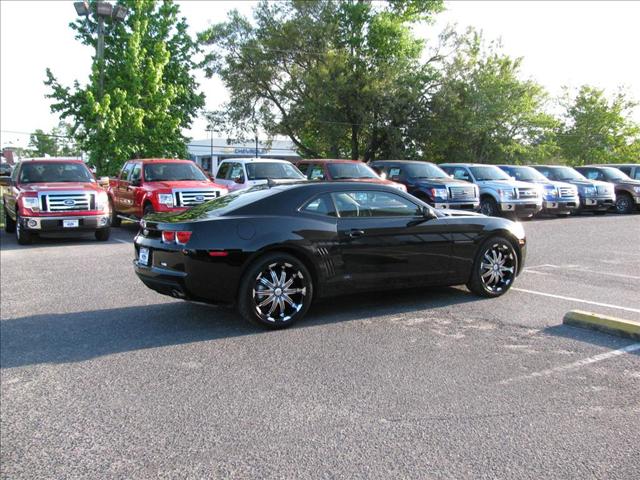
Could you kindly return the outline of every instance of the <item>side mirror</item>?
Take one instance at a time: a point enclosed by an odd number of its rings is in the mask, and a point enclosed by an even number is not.
[[[448,177],[452,179],[455,178],[453,174],[449,174]]]
[[[135,187],[139,187],[141,184],[141,180],[139,179],[135,179],[137,180],[131,180],[130,185],[131,186]]]
[[[108,187],[109,185],[110,180],[108,176],[102,176],[104,177],[100,177],[97,182],[98,184],[99,185],[103,187]]]
[[[243,177],[239,176],[234,178],[233,177],[233,181],[238,184],[240,184],[244,183],[244,181]]]
[[[387,175],[386,172],[382,171],[381,172],[377,172],[380,178],[383,179],[387,179]]]
[[[396,182],[400,181],[400,176],[398,175],[394,175],[389,178],[393,181],[397,181]]]
[[[423,207],[422,212],[424,218],[428,219],[432,219],[437,218],[437,216],[432,209],[431,209],[427,207]]]
[[[11,177],[5,176],[0,176],[0,187],[9,187],[12,185],[12,181]]]

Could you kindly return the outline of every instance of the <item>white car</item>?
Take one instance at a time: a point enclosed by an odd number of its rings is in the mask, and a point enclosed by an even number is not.
[[[263,184],[270,180],[288,180],[290,181],[307,180],[307,177],[303,174],[290,162],[283,160],[264,158],[235,158],[223,160],[220,164],[215,175],[215,182],[227,187],[230,192],[249,188],[255,185]]]

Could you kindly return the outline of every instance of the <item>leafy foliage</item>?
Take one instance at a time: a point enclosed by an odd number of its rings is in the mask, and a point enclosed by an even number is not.
[[[57,127],[53,128],[51,132],[47,134],[42,129],[37,129],[30,135],[29,150],[29,156],[42,157],[46,155],[53,156],[79,156],[80,152],[73,142],[70,138],[69,133],[71,129],[70,125],[61,122]]]
[[[197,51],[197,46],[187,32],[186,20],[179,17],[179,7],[169,0],[158,2],[151,0],[119,0],[119,4],[126,6],[130,12],[124,23],[105,21],[104,93],[100,96],[99,85],[100,66],[95,58],[88,85],[82,87],[77,80],[72,87],[61,86],[48,68],[46,84],[51,88],[52,110],[73,121],[72,132],[82,149],[89,152],[89,162],[97,167],[99,174],[115,173],[123,162],[131,158],[161,156],[186,157],[186,139],[181,130],[190,126],[194,117],[204,104],[204,96],[200,93],[192,72],[195,66],[193,58]],[[76,38],[86,45],[97,46],[97,25],[94,16],[78,19],[70,25],[76,32]],[[91,2],[90,7],[95,12],[95,2]]]

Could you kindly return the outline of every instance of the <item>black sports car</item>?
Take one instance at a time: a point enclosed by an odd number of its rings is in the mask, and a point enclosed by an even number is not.
[[[179,298],[215,303],[236,304],[242,316],[253,323],[273,328],[285,327],[304,317],[313,299],[364,290],[375,290],[424,285],[465,285],[480,296],[494,297],[506,293],[523,267],[525,255],[525,236],[521,225],[505,219],[454,211],[441,212],[394,188],[376,184],[321,182],[283,185],[266,185],[215,199],[179,214],[155,214],[142,219],[140,232],[135,239],[135,272],[147,286],[161,293]]]

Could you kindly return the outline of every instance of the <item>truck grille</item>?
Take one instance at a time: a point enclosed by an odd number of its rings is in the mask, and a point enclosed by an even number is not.
[[[95,195],[91,193],[79,192],[59,192],[57,193],[40,194],[40,200],[41,210],[45,212],[85,211],[91,210],[95,210]]]
[[[474,187],[470,186],[456,186],[454,187],[449,187],[449,195],[452,200],[469,200],[475,198],[475,191]]]
[[[175,205],[178,207],[184,207],[197,205],[207,201],[211,200],[220,196],[221,192],[220,190],[209,189],[211,190],[175,190],[174,193]]]
[[[518,188],[518,198],[523,199],[534,199],[538,197],[538,192],[536,189],[532,188]]]
[[[576,196],[576,192],[573,189],[565,187],[561,187],[557,190],[559,190],[559,194],[560,198],[572,198]]]

